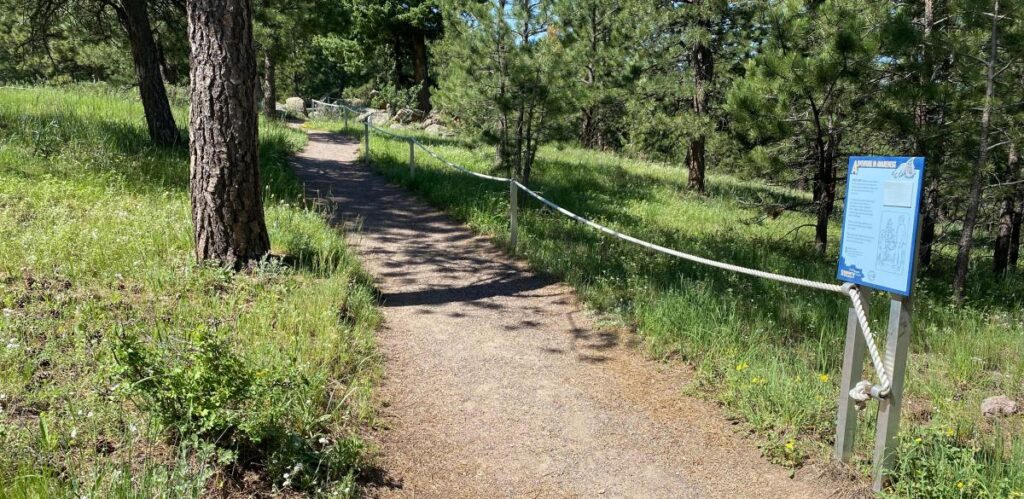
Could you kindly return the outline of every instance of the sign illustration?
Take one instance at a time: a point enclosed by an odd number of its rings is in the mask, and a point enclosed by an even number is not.
[[[850,157],[849,163],[842,234],[837,279],[909,297],[912,285],[920,203],[923,181],[924,157]]]

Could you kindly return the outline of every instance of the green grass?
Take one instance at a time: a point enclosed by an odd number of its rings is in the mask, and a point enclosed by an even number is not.
[[[593,308],[619,316],[625,327],[636,328],[653,355],[683,360],[697,367],[698,381],[689,389],[717,401],[761,437],[763,451],[771,459],[791,466],[828,458],[835,431],[835,415],[848,303],[843,297],[742,276],[667,257],[594,232],[530,201],[520,208],[518,252],[536,268],[570,282]],[[897,486],[889,492],[899,496],[1004,496],[1024,492],[1024,427],[1020,417],[990,422],[980,416],[980,400],[997,393],[1024,400],[1024,280],[1019,272],[1000,282],[985,272],[983,258],[976,262],[967,306],[958,310],[949,304],[949,255],[943,253],[933,274],[922,277],[915,292],[915,315]],[[719,174],[709,176],[707,198],[689,194],[682,169],[570,147],[547,146],[540,151],[531,187],[568,209],[606,225],[651,242],[728,262],[816,280],[834,281],[838,224],[831,228],[833,244],[824,257],[812,251],[813,229],[793,229],[813,222],[812,214],[792,212],[763,220],[757,204],[809,200],[808,193],[774,187]],[[416,177],[408,177],[408,144],[374,134],[371,149],[375,169],[507,247],[507,185],[470,178],[418,153]],[[494,149],[465,139],[444,139],[412,133],[449,160],[478,171],[489,171]],[[855,465],[864,472],[869,469],[876,406],[862,412]],[[888,299],[876,293],[871,314],[876,330],[884,330]],[[318,121],[309,126],[360,135],[354,122],[347,131],[340,122]]]
[[[142,110],[133,93],[82,86],[63,89],[0,90],[0,309],[0,479],[0,497],[199,497],[207,490],[224,488],[244,493],[298,490],[348,496],[365,459],[359,432],[372,416],[371,392],[378,370],[372,337],[379,320],[371,287],[340,235],[315,210],[304,208],[301,188],[287,166],[286,157],[304,144],[305,135],[273,123],[261,123],[260,156],[267,201],[266,214],[275,258],[241,274],[193,262],[186,148],[158,149],[148,144]],[[178,124],[186,123],[185,108],[174,109]]]

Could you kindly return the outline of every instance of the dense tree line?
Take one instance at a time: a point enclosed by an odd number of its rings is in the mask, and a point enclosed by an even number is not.
[[[538,146],[548,141],[568,141],[678,165],[695,195],[715,195],[706,173],[723,172],[810,191],[806,203],[764,206],[765,211],[802,210],[816,216],[814,247],[824,253],[837,236],[828,229],[842,203],[846,157],[855,154],[895,154],[927,157],[920,264],[931,273],[950,276],[954,297],[962,302],[969,272],[985,265],[997,277],[1018,268],[1024,203],[1022,100],[1024,39],[1018,4],[1004,0],[857,1],[853,0],[416,0],[256,0],[254,36],[263,106],[269,110],[279,94],[360,98],[379,107],[437,109],[453,125],[495,146],[495,167],[528,182]],[[0,21],[0,79],[13,82],[98,79],[139,86],[154,142],[174,143],[162,82],[176,86],[188,83],[188,41],[185,36],[186,3],[175,0],[6,0]]]

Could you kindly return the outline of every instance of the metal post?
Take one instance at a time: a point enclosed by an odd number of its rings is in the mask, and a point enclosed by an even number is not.
[[[862,378],[864,361],[867,345],[857,315],[855,308],[851,306],[848,311],[848,318],[842,375],[840,386],[836,436],[834,452],[834,457],[843,462],[848,462],[852,455],[854,447],[857,427],[857,405],[855,400],[850,397],[850,391]],[[867,312],[871,293],[869,289],[860,287],[858,291],[866,312]]]
[[[510,188],[510,203],[509,207],[510,227],[510,243],[513,253],[515,252],[517,244],[517,234],[518,230],[517,223],[518,201],[518,190],[516,181],[512,178],[509,182]]]
[[[413,139],[409,139],[408,143],[409,145],[409,175],[411,179],[415,177],[415,152],[414,154],[415,147],[415,143]]]
[[[364,163],[368,166],[371,160],[370,155],[370,127],[368,118],[364,123],[365,150],[364,157]]]
[[[894,461],[898,435],[904,383],[911,336],[912,304],[911,297],[893,296],[890,302],[890,310],[886,348],[886,353],[884,361],[886,368],[891,374],[892,385],[890,394],[879,402],[876,438],[873,462],[873,490],[879,492],[886,485],[891,468]]]

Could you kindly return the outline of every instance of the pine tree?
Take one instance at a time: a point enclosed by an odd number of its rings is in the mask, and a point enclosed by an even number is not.
[[[443,65],[437,98],[441,106],[469,131],[477,133],[496,146],[496,168],[528,184],[537,149],[557,127],[559,119],[572,104],[571,96],[566,93],[569,66],[560,39],[560,29],[552,23],[551,2],[543,0],[495,0],[488,2],[454,2],[445,5],[446,37],[437,49]]]
[[[806,1],[791,1],[778,3],[759,2],[770,36],[759,49],[760,54],[746,65],[746,75],[735,81],[726,99],[736,128],[743,133],[746,139],[755,144],[785,143],[793,151],[804,151],[797,168],[810,171],[813,184],[812,194],[817,218],[815,226],[815,249],[823,254],[828,244],[828,228],[836,200],[839,159],[844,155],[843,140],[852,135],[855,122],[852,117],[873,92],[874,55],[878,47],[867,22],[880,15],[866,4],[852,0]]]

